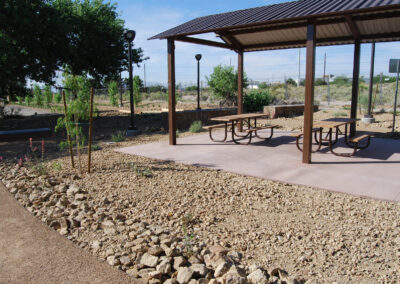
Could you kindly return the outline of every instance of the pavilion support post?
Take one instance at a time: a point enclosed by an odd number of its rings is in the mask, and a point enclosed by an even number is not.
[[[357,116],[357,111],[358,97],[359,85],[360,63],[360,57],[361,43],[359,38],[355,40],[354,51],[353,72],[352,90],[351,109],[351,118],[356,120]],[[350,127],[350,137],[354,137],[356,132],[356,123],[352,123]]]
[[[243,66],[244,59],[243,58],[243,51],[238,51],[238,95],[237,106],[238,106],[237,113],[239,114],[243,114],[243,79],[244,75]],[[238,130],[241,131],[243,130],[243,125],[244,124],[240,123],[238,125]]]
[[[305,93],[304,125],[303,154],[303,163],[310,164],[311,162],[312,133],[313,122],[314,100],[314,89],[315,67],[316,36],[316,27],[314,23],[309,23],[307,26],[307,33],[306,56],[306,70]]]
[[[175,45],[173,39],[168,39],[168,92],[169,100],[168,98],[169,106],[168,120],[169,126],[169,145],[176,145],[176,107],[175,84]]]

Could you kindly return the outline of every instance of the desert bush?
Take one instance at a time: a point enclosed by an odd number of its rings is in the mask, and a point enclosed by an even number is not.
[[[54,101],[58,104],[61,102],[62,98],[60,93],[58,92],[57,92],[54,97]]]
[[[121,142],[125,140],[126,138],[126,134],[122,131],[118,131],[118,132],[112,135],[111,137],[111,141],[114,142]]]
[[[335,112],[334,115],[334,117],[346,117],[349,115],[345,112]]]
[[[25,97],[24,101],[27,106],[30,106],[32,103],[32,98],[29,94]]]
[[[33,100],[35,105],[41,107],[39,106],[43,106],[43,103],[42,92],[39,86],[38,85],[34,85],[33,92]]]
[[[20,105],[22,105],[24,101],[23,102],[24,98],[22,96],[18,96],[16,97],[17,99],[17,103]]]
[[[117,99],[118,89],[118,85],[116,81],[111,81],[108,86],[108,92],[110,104],[113,106],[117,106]]]
[[[189,131],[192,133],[198,133],[202,131],[203,130],[203,126],[201,121],[194,121],[191,125]]]
[[[143,84],[142,81],[139,76],[135,75],[133,79],[133,97],[135,106],[137,106],[141,100],[141,91],[140,91]]]
[[[168,101],[168,94],[163,92],[157,92],[155,93],[151,93],[149,99],[152,101],[162,100],[163,101]]]
[[[51,91],[51,87],[48,85],[46,85],[43,92],[45,99],[45,104],[48,108],[49,107],[53,100],[53,95]]]
[[[6,101],[5,100],[0,98],[0,119],[4,118],[5,115],[4,110],[6,105]]]
[[[264,106],[268,105],[271,103],[273,98],[269,92],[270,91],[264,90],[251,90],[250,93],[244,96],[244,100],[243,104],[244,106],[244,110],[247,112],[262,111]]]
[[[193,85],[194,86],[190,86],[186,87],[185,91],[189,91],[187,92],[193,91],[197,91],[197,86]]]

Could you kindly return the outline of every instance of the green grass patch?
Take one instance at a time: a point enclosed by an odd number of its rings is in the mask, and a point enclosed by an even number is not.
[[[346,117],[349,115],[345,112],[336,112],[332,115],[334,115],[334,117]]]
[[[202,122],[200,121],[194,121],[191,125],[189,130],[190,130],[191,133],[197,133],[202,132],[203,128]]]
[[[118,131],[118,132],[112,135],[111,137],[111,141],[114,142],[120,142],[125,141],[126,137],[126,136],[125,132],[121,131]]]

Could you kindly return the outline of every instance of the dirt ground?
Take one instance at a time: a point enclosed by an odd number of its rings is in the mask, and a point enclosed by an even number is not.
[[[127,155],[114,152],[116,148],[167,139],[167,132],[150,133],[115,144],[107,144],[108,137],[100,138],[95,142],[102,148],[93,153],[93,174],[82,173],[76,180],[77,171],[71,169],[68,153],[58,151],[56,138],[46,142],[47,176],[60,180],[69,179],[90,195],[96,204],[103,204],[104,199],[113,200],[107,210],[123,213],[129,219],[141,220],[153,224],[167,227],[177,234],[183,236],[181,221],[186,216],[190,216],[191,222],[190,233],[194,236],[193,243],[218,244],[242,253],[246,264],[256,263],[266,268],[281,267],[293,275],[306,279],[313,283],[400,283],[400,208],[398,204],[327,192],[322,190],[265,180],[224,172]],[[88,230],[71,231],[71,240],[103,260],[107,257],[107,248],[123,254],[126,240],[118,236],[104,238],[100,231]],[[358,122],[359,130],[381,135],[390,132],[391,114],[377,114],[377,123],[368,126]],[[25,151],[28,142],[21,141],[10,143],[0,143],[1,154],[11,163],[16,163],[12,160]],[[280,118],[273,121],[285,129],[294,130],[301,129],[303,121],[301,117]],[[345,115],[347,111],[340,109],[323,109],[314,115],[315,120]],[[103,248],[95,251],[87,244],[99,239],[103,239]],[[6,179],[7,173],[2,173],[2,180],[14,182]],[[87,157],[83,154],[83,169]]]

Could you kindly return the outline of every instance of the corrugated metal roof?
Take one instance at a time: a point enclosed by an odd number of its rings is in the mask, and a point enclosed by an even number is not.
[[[152,37],[149,39],[161,39],[170,37],[174,37],[182,35],[190,35],[216,31],[221,30],[236,29],[240,27],[251,26],[256,26],[281,21],[294,21],[305,18],[324,17],[337,14],[365,12],[371,10],[377,10],[387,8],[400,8],[400,0],[301,0],[290,2],[236,11],[197,18]]]

